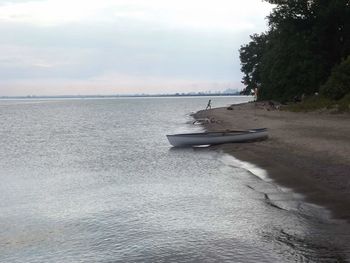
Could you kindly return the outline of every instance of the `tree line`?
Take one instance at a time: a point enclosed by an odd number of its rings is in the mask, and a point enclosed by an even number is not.
[[[268,17],[268,31],[250,36],[252,40],[247,44],[240,47],[241,70],[245,74],[242,81],[245,85],[244,94],[248,94],[257,87],[259,91],[259,100],[269,99],[282,101],[289,101],[296,97],[307,96],[317,93],[336,100],[340,99],[350,93],[350,0],[263,0],[276,6]]]

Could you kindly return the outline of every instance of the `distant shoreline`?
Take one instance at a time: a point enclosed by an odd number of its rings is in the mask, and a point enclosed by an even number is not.
[[[152,94],[132,95],[68,95],[46,96],[0,96],[0,100],[3,99],[53,99],[74,98],[127,98],[145,98],[172,97],[216,97],[229,96],[246,97],[246,95],[235,94],[225,93],[212,93],[210,94],[160,94],[150,95]]]
[[[211,118],[214,123],[204,124],[208,131],[230,129],[245,129],[261,127],[269,128],[269,139],[261,142],[228,144],[213,147],[232,155],[238,159],[256,164],[267,171],[269,175],[274,181],[282,186],[290,188],[304,195],[307,201],[324,206],[330,210],[336,218],[350,220],[350,114],[341,114],[337,115],[324,113],[297,113],[274,110],[267,103],[248,103],[237,105],[232,105],[230,111],[226,108],[218,108],[200,111],[195,114],[195,118]]]

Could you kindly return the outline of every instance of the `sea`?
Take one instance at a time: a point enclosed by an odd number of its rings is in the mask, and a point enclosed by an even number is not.
[[[334,218],[325,208],[306,202],[303,196],[274,182],[265,170],[251,163],[245,162],[211,147],[183,148],[172,148],[166,139],[166,134],[203,131],[202,126],[194,125],[191,114],[206,107],[209,97],[163,97],[159,98],[34,99],[0,100],[0,261],[9,263],[70,262],[252,262],[350,262],[350,228],[346,222]],[[210,97],[213,107],[221,107],[249,101],[251,97]]]

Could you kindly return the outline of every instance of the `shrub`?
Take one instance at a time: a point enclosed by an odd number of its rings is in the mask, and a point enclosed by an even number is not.
[[[299,103],[293,103],[286,107],[287,110],[295,112],[306,112],[324,109],[330,109],[334,103],[333,101],[328,98],[321,96],[314,96],[306,98],[303,102]]]
[[[345,112],[350,111],[350,93],[348,93],[348,94],[344,96],[341,100],[338,101],[339,107],[339,111],[341,112]]]
[[[334,67],[330,76],[325,84],[321,88],[320,92],[325,96],[332,99],[337,100],[343,98],[346,94],[350,93],[350,55],[348,58],[338,65]]]

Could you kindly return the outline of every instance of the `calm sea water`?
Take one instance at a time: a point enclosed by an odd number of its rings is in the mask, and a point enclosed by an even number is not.
[[[277,185],[269,179],[267,174],[259,168],[208,148],[172,149],[164,134],[197,130],[201,127],[191,125],[192,120],[189,113],[205,108],[208,98],[147,98],[143,99],[82,99],[60,100],[24,100],[0,101],[0,262],[344,262],[350,259],[350,239],[349,226],[344,222],[331,219],[325,209],[304,202],[302,197]],[[214,106],[223,106],[248,100],[240,97],[212,98]]]

